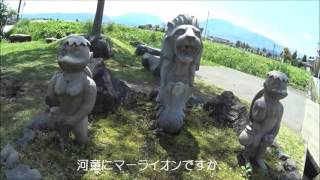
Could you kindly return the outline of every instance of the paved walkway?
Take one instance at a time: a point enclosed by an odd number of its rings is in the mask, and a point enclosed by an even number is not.
[[[232,91],[239,97],[250,102],[258,91],[262,89],[263,85],[264,79],[251,75],[235,70],[226,67],[218,66],[200,66],[200,70],[196,73],[196,77],[201,80],[203,80],[207,83],[212,84],[223,89]],[[284,106],[284,110],[283,121],[287,126],[297,132],[301,132],[305,113],[306,101],[306,93],[292,88],[288,86],[288,96],[282,100]]]

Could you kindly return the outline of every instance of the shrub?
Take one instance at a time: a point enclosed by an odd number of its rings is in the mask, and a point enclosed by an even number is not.
[[[32,36],[32,39],[37,40],[43,39],[47,37],[50,37],[61,38],[68,35],[76,33],[86,33],[88,29],[88,28],[86,23],[76,22],[69,22],[58,20],[50,20],[43,22],[34,21],[26,20],[21,20],[23,21],[19,21],[9,33],[11,34],[15,33],[19,33],[28,34]]]

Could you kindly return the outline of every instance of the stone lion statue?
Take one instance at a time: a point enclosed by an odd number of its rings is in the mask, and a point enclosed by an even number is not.
[[[185,105],[191,94],[194,80],[195,72],[199,68],[203,45],[201,38],[201,34],[202,30],[199,26],[198,20],[194,16],[188,15],[179,15],[167,24],[167,30],[164,37],[161,50],[160,59],[160,86],[157,100],[158,104],[156,125],[161,129],[169,133],[177,133],[182,128],[184,117],[184,111]]]

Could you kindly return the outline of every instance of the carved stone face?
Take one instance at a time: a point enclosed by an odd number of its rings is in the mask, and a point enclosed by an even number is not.
[[[173,30],[172,35],[173,33],[172,38],[173,36],[175,42],[174,49],[176,56],[180,61],[185,63],[189,63],[196,59],[201,51],[201,31],[197,28],[195,26],[189,25],[181,25],[179,26]]]
[[[280,72],[276,71],[273,71],[268,74],[268,77],[265,82],[264,85],[266,92],[267,93],[272,97],[278,99],[282,99],[288,95],[287,92],[287,87],[288,79],[286,75]]]
[[[90,61],[92,54],[89,47],[90,43],[84,38],[80,36],[69,36],[61,45],[60,50],[57,57],[58,63],[62,70],[66,71],[67,72],[78,72],[83,70]]]

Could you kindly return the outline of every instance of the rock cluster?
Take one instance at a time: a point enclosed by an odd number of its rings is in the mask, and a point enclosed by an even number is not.
[[[0,158],[1,166],[2,164],[5,168],[4,172],[7,179],[8,180],[26,180],[24,179],[33,180],[39,180],[43,179],[41,174],[40,173],[37,169],[32,169],[28,166],[23,164],[20,164],[19,159],[19,153],[9,144],[7,144],[0,153]]]
[[[114,111],[119,105],[123,103],[129,98],[131,91],[129,87],[122,81],[112,76],[111,72],[104,64],[102,59],[98,58],[97,58],[90,64],[88,66],[91,71],[93,76],[93,80],[95,81],[97,88],[97,96],[95,105],[93,111],[93,113],[100,113],[107,114]]]
[[[231,126],[235,129],[237,133],[240,133],[245,127],[248,123],[248,113],[245,105],[241,103],[239,99],[230,91],[225,91],[219,95],[214,97],[206,103],[204,105],[204,109],[210,113],[209,115],[217,122],[223,125]]]

